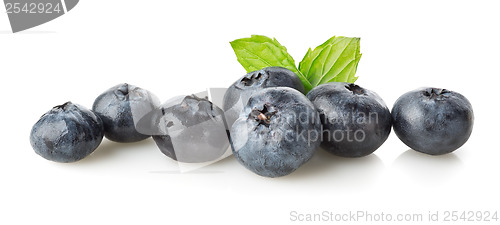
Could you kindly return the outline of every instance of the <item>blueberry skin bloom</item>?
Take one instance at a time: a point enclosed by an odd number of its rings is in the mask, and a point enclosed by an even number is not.
[[[156,123],[158,127],[160,135],[153,135],[154,140],[162,153],[176,161],[188,163],[201,163],[215,160],[222,156],[228,149],[229,142],[225,127],[222,108],[221,109],[205,98],[200,98],[194,95],[189,95],[179,99],[180,101],[174,100],[166,103],[161,106],[159,110],[160,114],[158,119],[153,119]]]
[[[381,98],[374,92],[363,88],[355,84],[340,82],[334,82],[317,86],[310,91],[307,96],[314,104],[320,115],[323,127],[323,137],[321,146],[329,152],[342,157],[362,157],[371,154],[376,150],[385,142],[389,135],[391,130],[391,115],[389,109]]]
[[[125,143],[141,141],[151,136],[149,134],[142,134],[136,130],[136,123],[145,115],[159,106],[159,100],[147,90],[125,83],[114,86],[97,97],[93,105],[93,110],[102,120],[104,124],[105,137],[112,141]]]
[[[225,93],[223,100],[223,109],[225,113],[228,129],[231,127],[234,122],[239,116],[251,95],[256,92],[265,88],[274,87],[288,87],[293,88],[303,93],[305,90],[300,78],[293,71],[280,67],[268,67],[255,71],[251,72],[245,75],[232,84]]]
[[[261,90],[252,95],[240,116],[233,125],[230,131],[232,149],[235,157],[244,167],[261,176],[268,177],[278,177],[288,175],[305,163],[312,157],[320,143],[321,127],[319,116],[312,103],[300,92],[294,89],[286,87],[276,87]]]
[[[69,102],[55,107],[43,115],[35,124],[32,128],[30,136],[30,141],[32,146],[36,153],[48,160],[65,163],[78,161],[84,158],[93,152],[98,147],[102,140],[104,135],[103,124],[100,118],[91,111],[82,106]]]
[[[416,151],[432,155],[440,155],[452,152],[462,146],[468,139],[472,132],[474,117],[472,107],[469,101],[462,94],[444,89],[434,88],[422,88],[403,94],[394,104],[392,111],[394,131],[401,141]]]

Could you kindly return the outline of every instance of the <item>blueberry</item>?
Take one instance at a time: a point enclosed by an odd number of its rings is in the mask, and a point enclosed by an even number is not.
[[[137,121],[145,115],[156,108],[160,105],[158,100],[153,94],[146,90],[135,86],[124,83],[114,86],[97,97],[93,105],[93,110],[103,121],[104,125],[105,137],[112,141],[119,142],[134,142],[143,140],[151,136],[137,131],[135,126]]]
[[[312,103],[300,92],[294,89],[286,87],[276,87],[260,90],[251,96],[239,117],[233,125],[230,131],[231,141],[233,153],[236,159],[249,170],[259,175],[267,177],[278,177],[288,175],[305,163],[312,157],[320,143],[320,139],[321,124],[319,116]]]
[[[187,163],[201,163],[215,160],[222,156],[228,149],[229,143],[223,118],[223,111],[207,99],[198,97],[194,95],[179,97],[160,106],[160,117],[152,120],[158,122],[156,123],[162,135],[153,135],[153,138],[162,153],[175,160]]]
[[[391,115],[389,109],[381,98],[374,92],[363,88],[355,84],[339,82],[335,82],[317,86],[310,91],[307,96],[313,103],[319,112],[323,127],[322,147],[329,152],[341,157],[361,157],[371,154],[383,144],[389,136],[391,129]]]
[[[94,151],[102,141],[104,133],[102,120],[91,111],[82,106],[68,102],[55,107],[46,113],[36,122],[31,131],[30,140],[32,146],[36,153],[48,160],[59,162],[74,162],[83,159]]]
[[[246,104],[250,96],[254,93],[265,88],[272,87],[288,87],[296,89],[304,94],[304,87],[299,77],[293,72],[285,68],[279,67],[268,67],[263,69],[246,74],[231,85],[226,92],[223,99],[223,108],[228,126],[230,128],[241,112]]]
[[[469,101],[462,94],[444,89],[434,88],[422,88],[403,94],[395,103],[392,110],[393,122],[394,131],[401,141],[414,150],[431,155],[439,155],[452,152],[460,147],[467,141],[471,134],[473,126],[474,118],[472,107]]]

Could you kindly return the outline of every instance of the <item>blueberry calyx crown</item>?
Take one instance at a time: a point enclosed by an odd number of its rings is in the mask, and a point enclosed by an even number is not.
[[[53,109],[65,111],[69,109],[72,105],[73,107],[73,103],[70,101],[67,102],[61,105],[56,105],[58,106],[53,107]]]
[[[345,86],[345,88],[352,92],[354,94],[359,95],[363,95],[365,94],[365,90],[361,87],[355,84],[350,83]]]
[[[423,91],[423,95],[429,98],[429,99],[442,100],[450,96],[451,92],[445,89],[435,88],[428,88]]]
[[[181,103],[181,108],[182,106],[185,110],[186,109],[190,107],[193,107],[192,103],[196,103],[196,104],[199,108],[201,103],[206,103],[210,105],[212,110],[213,108],[213,107],[212,103],[208,100],[208,96],[206,96],[202,98],[192,94],[193,95],[189,95],[185,96]]]
[[[174,104],[169,103],[166,105],[161,106],[157,111],[162,113],[155,119],[155,123],[160,123],[169,128],[176,127],[180,128],[180,126],[189,127],[199,125],[206,122],[210,120],[219,120],[222,115],[222,111],[215,105],[209,101],[207,96],[201,97],[194,95],[187,95],[181,97],[183,98],[176,99]]]
[[[262,78],[263,74],[259,71],[258,72],[252,73],[251,76],[247,77],[246,75],[240,82],[245,86],[251,86]]]
[[[126,84],[127,85],[126,88],[119,89],[118,91],[123,95],[128,95],[129,94],[128,85]]]
[[[116,89],[115,94],[119,99],[124,100],[128,99],[129,98],[129,94],[131,86],[131,85],[125,83]]]
[[[181,107],[186,110],[190,107],[192,107],[193,106],[189,103],[196,103],[198,104],[203,101],[208,101],[208,97],[206,96],[205,98],[201,98],[193,94],[192,95],[188,95],[184,97],[181,103]]]
[[[213,118],[214,118],[218,115],[214,107],[213,103],[208,100],[208,96],[203,97],[199,97],[193,94],[185,96],[180,105],[180,111],[185,112],[190,111],[190,110],[195,112],[200,111]]]
[[[271,117],[277,112],[270,112],[268,109],[267,105],[264,105],[262,110],[257,109],[253,109],[249,116],[250,117],[252,118],[260,124],[267,125],[267,127],[270,123],[271,121]]]

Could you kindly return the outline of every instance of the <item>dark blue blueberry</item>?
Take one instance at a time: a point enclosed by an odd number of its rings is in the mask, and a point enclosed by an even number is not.
[[[329,152],[341,157],[361,157],[371,154],[383,144],[389,136],[391,129],[391,115],[389,110],[383,100],[374,92],[363,88],[355,84],[338,82],[334,82],[321,85],[314,88],[306,95],[313,103],[319,112],[323,127],[323,138],[321,146]]]
[[[68,102],[62,105],[57,106],[43,115],[33,127],[30,136],[30,141],[35,152],[46,159],[57,162],[74,162],[82,159],[89,155],[98,147],[102,140],[104,134],[102,120],[91,111],[81,106]]]
[[[458,93],[444,89],[434,88],[421,88],[407,93],[401,96],[395,103],[392,110],[393,122],[394,131],[401,141],[414,150],[431,155],[439,155],[449,153],[459,148],[467,141],[471,134],[473,126],[474,118],[472,107],[469,101],[462,95]]]
[[[293,72],[285,68],[279,67],[268,67],[257,71],[250,72],[239,79],[229,87],[224,96],[223,103],[223,108],[229,129],[237,118],[243,109],[251,95],[256,92],[265,88],[272,87],[288,87],[293,88],[303,93],[304,93],[304,87],[299,77]]]
[[[143,140],[151,136],[148,134],[142,134],[136,130],[136,123],[145,115],[159,106],[159,101],[153,94],[146,90],[135,86],[124,83],[113,87],[103,93],[97,97],[93,105],[93,110],[102,120],[104,124],[105,137],[112,141],[119,142],[135,142]]]
[[[153,138],[162,153],[175,160],[180,162],[191,163],[201,163],[215,160],[222,156],[229,148],[229,141],[227,135],[223,118],[224,115],[222,110],[207,99],[198,97],[194,95],[190,95],[174,99],[162,105],[158,111],[160,111],[159,117],[152,116],[152,121],[157,121],[158,131],[161,135],[153,135]]]
[[[294,89],[286,87],[276,87],[261,90],[252,95],[240,116],[235,122],[230,131],[231,141],[233,153],[237,160],[248,169],[259,175],[267,177],[278,177],[288,175],[305,163],[312,157],[320,143],[321,137],[321,124],[319,116],[312,103],[300,92]]]

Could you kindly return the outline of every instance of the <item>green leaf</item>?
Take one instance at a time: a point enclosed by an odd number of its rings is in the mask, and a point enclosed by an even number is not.
[[[317,86],[324,83],[333,82],[348,82],[353,83],[358,79],[355,75],[361,56],[360,51],[360,38],[338,37],[334,36],[313,50],[309,49],[303,59],[299,64],[299,71],[303,74],[305,74],[307,79],[313,87]]]
[[[230,43],[237,57],[237,59],[247,72],[251,72],[257,70],[267,67],[274,66],[278,66],[286,68],[296,73],[299,77],[304,85],[306,92],[312,89],[312,85],[304,75],[297,68],[294,60],[288,53],[286,48],[279,43],[276,39],[272,39],[268,37],[259,35],[253,35],[249,38],[244,38],[235,40]]]

